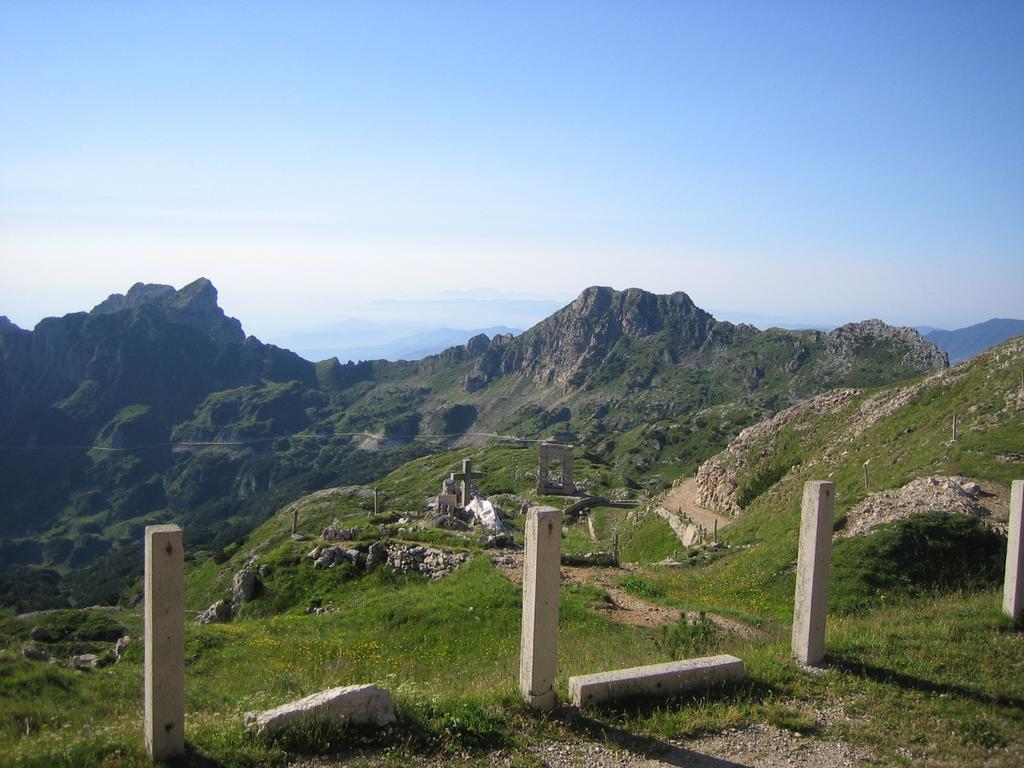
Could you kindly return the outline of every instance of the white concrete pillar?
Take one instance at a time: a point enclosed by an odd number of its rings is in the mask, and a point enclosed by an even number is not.
[[[147,751],[154,761],[162,761],[184,752],[184,595],[182,530],[176,525],[158,525],[145,528],[144,689],[144,734]]]
[[[1006,615],[1014,619],[1020,618],[1024,606],[1024,480],[1014,480],[1011,485],[1008,537],[1004,579],[1003,610]]]
[[[803,494],[792,639],[792,652],[797,661],[808,666],[819,666],[824,658],[826,622],[831,560],[831,546],[835,492],[835,483],[826,481],[805,482]]]
[[[534,507],[528,511],[523,581],[523,602],[520,667],[520,689],[527,703],[536,709],[549,710],[555,706],[556,700],[553,686],[557,671],[557,650],[560,576],[561,510],[549,507]]]

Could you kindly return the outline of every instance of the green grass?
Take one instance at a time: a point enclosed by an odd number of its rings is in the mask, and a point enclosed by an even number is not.
[[[1022,755],[1024,672],[1018,661],[1022,629],[1009,626],[997,613],[998,594],[991,591],[900,599],[893,606],[830,617],[826,674],[803,674],[788,660],[788,638],[784,625],[744,641],[697,619],[657,631],[614,624],[589,608],[601,597],[595,589],[566,585],[562,593],[557,691],[564,700],[568,676],[707,653],[735,653],[745,660],[749,681],[726,689],[667,699],[620,704],[590,712],[586,722],[565,711],[548,720],[534,718],[519,702],[515,687],[518,665],[519,588],[502,578],[485,559],[477,559],[441,583],[379,575],[346,585],[336,614],[321,616],[283,615],[187,629],[187,724],[191,764],[241,766],[283,763],[286,754],[364,745],[390,746],[396,765],[426,751],[486,764],[495,748],[527,758],[529,744],[539,739],[597,735],[594,729],[621,729],[648,739],[682,738],[758,720],[814,736],[843,739],[873,748],[880,765],[899,764],[908,749],[915,765],[967,764],[983,758],[987,765],[1016,765]],[[140,745],[141,701],[141,651],[137,640],[118,664],[86,673],[25,661],[17,653],[22,633],[11,633],[11,620],[2,625],[5,648],[0,653],[0,747],[11,765],[145,765]],[[401,722],[384,735],[340,730],[314,724],[270,741],[248,735],[241,725],[243,711],[268,707],[330,686],[371,681],[382,683],[394,693]],[[816,721],[813,711],[842,702],[852,720],[827,730]],[[138,616],[119,614],[116,620],[138,633]]]
[[[837,522],[864,496],[862,463],[870,458],[872,489],[896,487],[921,474],[958,472],[1001,484],[1019,475],[1024,431],[1018,412],[1006,413],[1021,364],[985,354],[954,380],[926,390],[904,407],[833,451],[871,391],[837,414],[816,413],[783,429],[770,444],[754,444],[740,480],[752,495],[742,516],[719,535],[729,547],[680,569],[647,569],[624,579],[623,588],[650,601],[739,619],[761,627],[746,639],[717,629],[705,615],[657,630],[617,624],[595,609],[606,597],[598,588],[565,582],[561,595],[557,694],[566,698],[568,676],[707,653],[733,653],[743,658],[750,678],[742,684],[675,698],[618,703],[580,716],[566,709],[539,718],[522,707],[517,692],[521,592],[493,567],[472,536],[433,531],[398,531],[397,517],[421,510],[444,476],[468,457],[486,473],[481,486],[513,509],[518,499],[566,504],[564,498],[538,499],[533,492],[534,450],[487,446],[417,459],[380,480],[385,513],[373,520],[367,497],[356,492],[301,504],[300,531],[314,535],[336,516],[346,527],[363,526],[363,545],[380,536],[415,538],[479,554],[440,583],[378,571],[368,576],[313,570],[305,556],[314,543],[290,541],[291,515],[280,511],[246,539],[223,551],[198,554],[188,565],[188,605],[202,609],[230,588],[230,576],[252,556],[268,567],[264,593],[232,624],[187,628],[187,764],[241,766],[285,763],[288,753],[380,744],[393,749],[382,764],[408,764],[416,753],[438,753],[447,761],[487,765],[497,749],[530,765],[530,745],[544,738],[588,737],[624,730],[649,745],[761,721],[815,738],[840,739],[872,749],[876,765],[956,765],[1016,766],[1024,764],[1024,667],[1019,661],[1024,625],[1008,623],[998,612],[999,541],[975,520],[931,514],[881,527],[872,536],[835,542],[826,672],[811,676],[790,662],[788,631],[792,607],[801,485],[828,476],[837,483]],[[141,765],[141,652],[136,641],[120,663],[86,673],[26,660],[19,653],[34,622],[7,617],[0,621],[0,752],[11,765]],[[329,687],[357,682],[380,682],[394,693],[401,722],[386,734],[370,734],[307,723],[275,740],[253,738],[242,729],[241,715]],[[618,533],[622,560],[650,564],[683,549],[665,521],[650,513],[633,526],[624,510],[606,508],[593,511],[599,542],[591,542],[585,525],[571,527],[563,543],[569,556],[605,545]],[[74,643],[108,643],[96,635],[124,625],[138,638],[139,616],[124,611],[110,615],[50,614],[55,650],[66,654]],[[609,462],[577,456],[576,472],[597,493],[628,486]],[[644,461],[646,447],[671,445],[671,436],[653,429],[631,435],[624,454]],[[814,713],[841,705],[849,717],[826,726]],[[948,442],[948,415],[964,413],[959,442]],[[333,611],[324,616],[304,615],[305,606],[315,599]],[[518,537],[522,519],[511,516]]]
[[[650,512],[637,524],[625,529],[620,537],[620,561],[625,562],[650,563],[665,559],[683,547],[666,521]]]

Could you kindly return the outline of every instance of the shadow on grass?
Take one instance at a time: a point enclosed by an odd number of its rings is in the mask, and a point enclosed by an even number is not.
[[[1024,709],[1024,699],[1017,697],[988,694],[969,687],[953,683],[944,683],[925,679],[865,662],[828,654],[825,660],[826,665],[849,674],[869,679],[876,682],[896,685],[902,688],[928,693],[945,694],[974,701],[981,704],[1020,709]]]
[[[157,763],[157,765],[166,765],[170,768],[222,768],[225,764],[200,751],[198,747],[190,742],[186,741],[185,746],[185,752],[169,760],[165,763]]]
[[[580,710],[569,706],[564,706],[554,713],[551,719],[559,723],[568,730],[590,740],[614,744],[621,749],[642,756],[647,759],[655,759],[664,764],[692,768],[746,768],[743,764],[718,758],[681,747],[651,736],[641,735],[590,717]]]
[[[655,758],[663,763],[690,768],[743,768],[743,764],[693,751],[652,736],[634,733],[609,721],[623,717],[648,717],[665,708],[683,708],[700,697],[706,697],[709,692],[704,691],[699,694],[668,697],[634,697],[598,707],[588,712],[568,705],[561,707],[550,716],[552,720],[559,723],[567,730],[589,740],[612,743],[620,748],[647,758]],[[757,680],[715,688],[711,693],[725,702],[734,699],[748,701],[761,701],[776,694],[772,687]]]

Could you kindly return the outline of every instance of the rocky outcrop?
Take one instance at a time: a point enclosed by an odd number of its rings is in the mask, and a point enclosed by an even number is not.
[[[231,602],[224,600],[219,600],[211,605],[209,608],[199,614],[196,619],[196,624],[203,625],[213,623],[225,623],[231,621],[235,613],[235,609]]]
[[[320,569],[328,569],[343,563],[351,563],[361,569],[365,567],[367,556],[358,550],[339,546],[324,546],[315,548],[306,555],[313,561],[314,567]]]
[[[990,512],[985,505],[980,484],[973,479],[960,476],[946,476],[938,475],[915,479],[902,487],[873,493],[848,511],[846,526],[834,535],[841,537],[867,535],[881,524],[927,512],[946,512],[983,517],[989,516]]]
[[[467,553],[451,553],[438,549],[419,545],[377,542],[369,547],[367,553],[341,546],[317,546],[306,554],[316,569],[327,570],[344,563],[350,563],[360,572],[371,572],[381,565],[385,565],[397,573],[419,575],[437,579],[448,575],[470,558]]]
[[[701,347],[708,336],[709,330],[716,322],[709,314],[695,306],[686,293],[678,292],[668,295],[657,295],[633,288],[620,292],[607,287],[591,287],[582,292],[572,303],[517,338],[489,346],[468,376],[467,383],[477,388],[495,378],[513,373],[524,373],[542,384],[557,383],[567,389],[581,385],[591,376],[621,339],[642,340],[663,333],[669,358]]]
[[[265,566],[261,566],[259,570],[255,570],[255,558],[251,558],[247,565],[234,574],[232,580],[231,601],[219,600],[197,616],[196,624],[224,623],[232,620],[237,614],[243,604],[257,598],[263,586],[260,575],[267,573]]]
[[[247,566],[235,574],[232,581],[232,603],[240,604],[251,601],[256,595],[261,585],[256,572]]]
[[[393,544],[388,547],[386,565],[398,573],[416,574],[434,579],[439,579],[448,575],[465,562],[469,560],[469,553],[448,553],[443,550],[416,545]]]
[[[828,386],[839,387],[869,359],[883,362],[878,384],[903,376],[945,369],[948,365],[947,355],[913,329],[890,326],[877,319],[848,324],[830,332],[772,330],[763,332],[752,326],[719,321],[700,308],[682,291],[662,296],[634,288],[620,291],[598,286],[587,288],[570,304],[516,338],[508,340],[475,338],[458,350],[457,359],[478,358],[464,378],[464,391],[473,393],[505,375],[520,374],[542,385],[558,384],[565,392],[585,386],[619,350],[646,346],[644,360],[659,360],[648,376],[653,376],[657,365],[690,365],[701,369],[727,367],[730,377],[741,377],[749,389],[757,390],[771,370],[794,379],[791,394],[794,400]],[[738,353],[747,365],[742,369],[731,368]],[[789,346],[793,350],[787,359],[779,360],[779,352]]]
[[[219,343],[233,343],[240,344],[246,339],[239,320],[227,316],[219,306],[217,290],[207,278],[200,278],[178,290],[169,285],[136,283],[124,294],[113,294],[94,308],[90,314],[97,315],[110,314],[127,310],[153,309],[162,313],[169,321],[193,326]]]
[[[321,538],[327,541],[351,541],[358,537],[360,530],[359,528],[345,528],[340,525],[339,521],[335,518],[331,523],[322,530],[321,534]]]
[[[907,369],[925,371],[946,369],[949,364],[948,355],[914,329],[909,327],[890,326],[877,318],[864,321],[846,324],[825,335],[826,348],[830,354],[840,359],[852,359],[858,354],[864,344],[877,345],[886,344],[899,351],[902,357],[902,362]]]

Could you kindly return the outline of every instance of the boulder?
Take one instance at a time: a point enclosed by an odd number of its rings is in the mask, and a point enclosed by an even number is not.
[[[511,534],[506,532],[489,535],[485,541],[483,546],[486,548],[510,548],[514,547],[514,540]]]
[[[968,481],[966,482],[960,483],[961,490],[970,496],[976,496],[980,494],[982,490],[980,484],[974,481]]]
[[[250,729],[261,733],[278,729],[298,719],[307,717],[322,718],[337,724],[369,725],[383,727],[396,722],[394,704],[388,691],[374,684],[364,684],[329,689],[263,712],[247,712],[244,717],[245,724]]]
[[[224,623],[230,621],[234,615],[234,606],[229,601],[221,600],[213,604],[196,618],[196,624],[203,625],[213,623]]]
[[[434,527],[447,530],[458,531],[466,531],[470,528],[465,522],[451,514],[446,514],[434,518],[431,523]]]
[[[22,648],[22,653],[25,658],[31,661],[49,661],[51,657],[45,649],[32,645],[27,645]]]
[[[99,656],[94,654],[80,654],[72,657],[71,662],[72,667],[79,670],[91,669],[99,666],[101,660]]]
[[[367,572],[372,572],[377,566],[386,562],[388,555],[387,548],[380,542],[370,545],[367,555],[365,566]]]
[[[130,638],[127,634],[117,640],[112,650],[112,654],[115,660],[120,660],[130,644]]]
[[[41,642],[49,642],[55,640],[55,638],[50,630],[44,627],[36,626],[30,632],[30,639]]]
[[[259,581],[256,572],[247,567],[234,574],[232,585],[232,602],[237,603],[243,603],[252,600],[256,595],[259,585]]]
[[[489,499],[475,498],[466,507],[466,512],[471,513],[475,522],[480,525],[490,530],[497,531],[505,530],[507,526],[500,517],[500,512]]]

